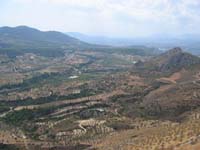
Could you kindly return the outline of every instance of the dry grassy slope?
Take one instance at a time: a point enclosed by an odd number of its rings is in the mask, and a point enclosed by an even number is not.
[[[140,128],[133,129],[120,131],[106,136],[101,139],[95,143],[93,143],[93,147],[100,150],[110,149],[111,150],[122,150],[120,149],[127,150],[176,150],[192,150],[192,148],[195,150],[199,150],[200,136],[200,128],[199,123],[200,115],[199,111],[195,111],[197,112],[192,112],[188,114],[187,115],[189,119],[187,119],[180,123],[176,123],[168,121],[150,121],[152,120],[138,122],[137,120],[134,121],[136,125],[137,121],[140,126]]]
[[[150,78],[151,81],[149,85],[152,89],[148,91],[142,99],[141,106],[145,108],[146,115],[151,115],[155,116],[164,117],[165,116],[169,118],[173,116],[177,117],[180,114],[186,111],[197,108],[200,104],[200,95],[197,93],[200,93],[200,86],[199,82],[200,78],[199,75],[200,69],[199,71],[200,65],[200,58],[184,52],[179,48],[175,48],[171,50],[142,64],[137,68],[146,67],[145,72],[149,72],[153,78]],[[140,74],[142,74],[144,70],[141,70]]]
[[[199,96],[200,90],[200,86],[199,81],[198,72],[195,72],[195,74],[188,73],[187,71],[180,71],[176,73],[169,77],[161,78],[158,80],[156,80],[157,84],[161,85],[156,89],[150,92],[144,97],[142,105],[146,108],[149,113],[152,113],[156,115],[162,115],[170,117],[176,115],[178,115],[184,112],[197,107],[200,106],[200,94]]]

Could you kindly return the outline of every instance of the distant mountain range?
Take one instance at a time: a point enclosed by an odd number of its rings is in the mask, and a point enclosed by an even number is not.
[[[136,38],[137,39],[123,38],[114,38],[103,36],[96,36],[88,35],[76,32],[67,32],[66,34],[81,40],[89,43],[104,45],[119,46],[129,46],[138,45],[142,45],[140,41],[140,39]]]
[[[192,53],[195,54],[200,55],[200,35],[189,34],[185,35],[176,36],[162,35],[158,35],[153,37],[143,38],[113,38],[102,36],[91,36],[80,33],[74,32],[68,32],[67,34],[71,36],[81,40],[89,43],[106,45],[119,46],[123,46],[140,45],[144,45],[150,47],[156,47],[160,49],[160,50],[164,50],[164,51],[174,47],[181,47],[187,51]]]
[[[154,55],[160,52],[157,49],[145,47],[146,46],[136,46],[122,47],[106,46],[107,43],[102,44],[98,43],[90,42],[93,44],[90,44],[85,40],[80,39],[80,40],[71,36],[65,34],[60,32],[54,31],[49,31],[45,32],[32,28],[25,26],[19,26],[17,27],[1,27],[0,30],[0,54],[5,54],[11,57],[15,57],[15,56],[24,54],[25,53],[33,53],[38,54],[43,56],[52,57],[63,56],[63,55],[65,51],[86,50],[94,50],[104,52],[113,53],[111,52],[125,53],[137,55]]]

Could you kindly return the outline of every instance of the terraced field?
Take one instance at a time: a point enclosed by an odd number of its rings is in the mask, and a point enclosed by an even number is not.
[[[13,69],[3,70],[9,75],[5,81],[3,75],[0,89],[0,146],[8,149],[33,150],[65,149],[74,150],[78,149],[121,150],[168,150],[183,149],[190,150],[190,148],[198,149],[200,141],[200,128],[199,124],[200,114],[199,110],[200,106],[200,73],[199,69],[200,63],[198,57],[185,53],[177,48],[153,58],[145,56],[135,56],[130,58],[130,54],[124,55],[120,58],[118,54],[95,51],[79,51],[67,53],[62,57],[51,59],[33,54],[28,54],[15,58],[3,58],[7,61],[0,68],[1,69],[5,68],[5,65],[11,65]],[[11,76],[15,76],[15,81],[8,81]],[[170,60],[177,62],[176,66],[170,63]],[[183,63],[182,59],[187,60],[187,64]],[[41,63],[36,64],[37,60]]]

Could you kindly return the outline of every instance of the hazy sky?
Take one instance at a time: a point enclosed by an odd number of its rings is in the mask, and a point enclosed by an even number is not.
[[[90,34],[113,36],[134,37],[141,36],[158,35],[162,34],[171,35],[195,33],[200,34],[200,0],[0,0],[0,26],[11,26],[26,25],[44,30],[56,30],[66,32],[80,32]]]

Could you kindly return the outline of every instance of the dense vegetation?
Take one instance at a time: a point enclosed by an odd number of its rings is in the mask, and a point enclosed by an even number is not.
[[[33,120],[38,118],[42,116],[48,115],[50,113],[54,111],[53,107],[49,107],[51,108],[44,108],[32,110],[25,109],[17,111],[13,111],[13,112],[7,114],[3,119],[6,123],[11,124],[15,126],[22,126],[23,124],[24,123],[28,121],[33,121]]]
[[[3,150],[20,150],[20,148],[18,148],[14,145],[10,145],[2,144],[0,142],[0,149]]]
[[[10,108],[9,107],[5,105],[0,103],[0,113],[2,113],[10,110]]]
[[[29,79],[24,80],[22,83],[14,84],[7,84],[0,87],[0,90],[9,89],[17,89],[17,88],[22,91],[29,88],[35,86],[33,85],[37,85],[37,86],[41,84],[44,81],[49,80],[56,77],[60,76],[60,74],[58,73],[43,73],[45,74],[38,75],[33,77]]]
[[[84,89],[79,92],[81,93],[77,93],[66,95],[51,95],[46,97],[42,97],[35,99],[29,98],[21,100],[9,101],[3,101],[0,103],[7,105],[16,107],[17,106],[23,106],[34,105],[38,105],[47,103],[51,102],[56,101],[75,99],[83,97],[91,96],[97,94],[97,91],[96,91],[89,89]]]

